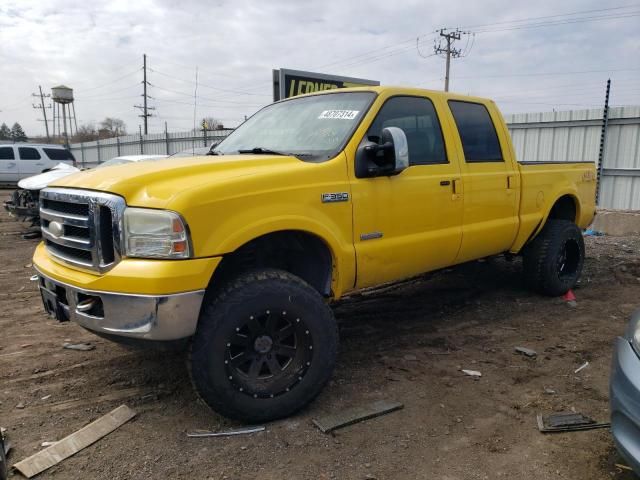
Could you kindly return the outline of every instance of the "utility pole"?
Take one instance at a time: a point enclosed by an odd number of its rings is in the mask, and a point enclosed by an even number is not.
[[[441,42],[434,46],[434,54],[444,54],[446,59],[445,84],[444,89],[445,93],[449,91],[450,67],[451,58],[457,58],[462,56],[462,51],[453,47],[455,41],[460,40],[462,35],[466,35],[471,32],[465,32],[458,29],[450,32],[445,27],[439,30],[439,36],[444,38],[446,42],[446,46]]]
[[[40,97],[41,103],[40,105],[32,105],[36,109],[41,109],[43,114],[44,122],[46,131],[47,141],[50,141],[49,129],[48,124],[46,113],[46,108],[44,104],[44,99],[45,97],[49,98],[51,95],[49,94],[45,95],[43,94],[41,86],[39,86],[39,94],[33,93],[32,96],[36,97]]]
[[[154,110],[154,107],[148,107],[148,98],[152,98],[147,95],[147,88],[148,84],[147,77],[147,59],[146,54],[143,54],[143,95],[143,105],[134,105],[134,109],[135,108],[141,109],[143,113],[139,117],[143,118],[144,124],[144,134],[147,135],[148,133],[148,118],[152,116],[149,112],[149,110]]]
[[[611,84],[611,80],[608,78],[606,85],[605,100],[603,114],[600,143],[597,172],[596,185],[596,206],[600,206],[600,194],[604,159],[609,112],[609,101]]]

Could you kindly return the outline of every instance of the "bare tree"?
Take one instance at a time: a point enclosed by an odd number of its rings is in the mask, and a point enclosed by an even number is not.
[[[117,118],[107,117],[102,121],[100,123],[100,128],[99,132],[102,138],[102,133],[106,132],[108,137],[115,137],[123,135],[126,135],[126,126],[123,120]]]
[[[99,134],[94,124],[88,124],[80,125],[77,130],[76,134],[72,137],[72,141],[75,143],[93,141],[99,138]]]

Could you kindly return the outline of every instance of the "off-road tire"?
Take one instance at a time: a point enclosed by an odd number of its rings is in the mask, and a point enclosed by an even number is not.
[[[303,280],[287,272],[272,268],[244,273],[232,280],[216,294],[205,297],[198,324],[190,349],[189,364],[192,383],[202,400],[215,411],[227,417],[249,423],[266,422],[291,415],[309,403],[318,395],[332,375],[336,360],[338,347],[338,331],[333,313],[321,295]],[[280,351],[292,355],[288,363],[279,355]],[[250,370],[260,363],[258,375]],[[273,334],[270,338],[266,332],[271,324]],[[242,364],[243,355],[248,359]],[[241,370],[248,365],[247,371]]]
[[[573,222],[565,220],[549,220],[540,233],[525,249],[523,253],[523,266],[525,279],[530,288],[539,293],[550,296],[559,296],[564,294],[575,286],[582,271],[585,255],[584,241],[581,230]]]

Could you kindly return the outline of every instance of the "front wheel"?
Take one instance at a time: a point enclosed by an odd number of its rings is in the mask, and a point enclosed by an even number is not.
[[[538,236],[525,248],[523,262],[525,279],[531,288],[540,293],[551,296],[558,296],[562,295],[575,286],[579,278],[584,264],[585,252],[584,240],[580,228],[572,222],[565,220],[549,220]]]
[[[245,273],[234,280],[214,298],[206,300],[201,311],[198,327],[192,343],[190,359],[190,370],[193,383],[200,396],[212,409],[225,416],[251,423],[267,421],[291,415],[314,399],[330,378],[336,361],[338,344],[337,326],[332,312],[320,294],[301,279],[284,271],[270,269]]]

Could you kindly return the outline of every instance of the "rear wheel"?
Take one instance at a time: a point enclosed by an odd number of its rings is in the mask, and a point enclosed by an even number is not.
[[[190,369],[193,383],[201,398],[214,410],[228,417],[248,422],[263,422],[287,416],[303,407],[317,396],[331,376],[337,355],[338,335],[333,313],[319,293],[299,278],[287,272],[276,270],[261,270],[244,274],[233,281],[214,298],[205,301],[191,348]]]
[[[531,288],[540,293],[551,296],[558,296],[562,295],[575,286],[579,278],[583,267],[585,254],[584,242],[581,230],[573,222],[565,220],[549,220],[539,235],[525,248],[523,263],[525,279]]]

